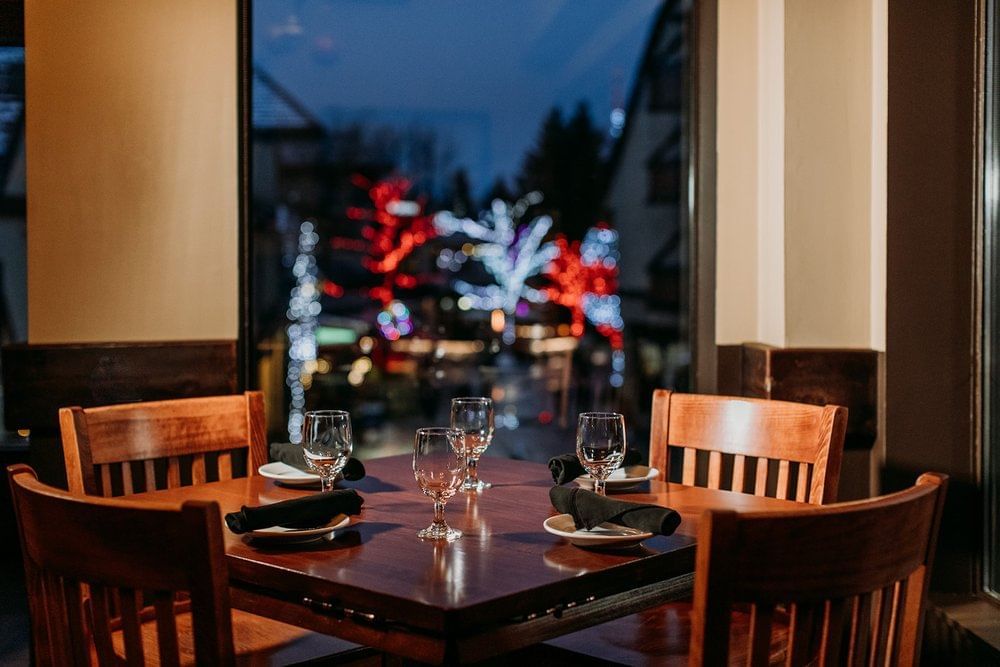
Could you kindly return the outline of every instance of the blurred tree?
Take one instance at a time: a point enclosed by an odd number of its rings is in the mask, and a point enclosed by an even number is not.
[[[460,168],[452,173],[449,192],[446,199],[444,208],[449,208],[457,217],[468,217],[476,214],[475,205],[472,199],[470,185],[467,170],[464,168]]]
[[[587,230],[603,217],[602,199],[605,161],[602,155],[603,133],[593,124],[587,103],[579,102],[570,118],[565,121],[558,108],[553,108],[544,120],[535,145],[525,157],[517,181],[520,192],[539,190],[546,196],[541,207],[554,218],[555,228],[575,240],[582,239]]]

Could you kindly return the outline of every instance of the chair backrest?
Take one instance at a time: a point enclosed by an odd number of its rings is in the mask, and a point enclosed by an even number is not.
[[[245,459],[248,473],[253,474],[258,466],[267,462],[267,450],[263,395],[256,390],[244,394],[135,403],[83,409],[78,407],[61,408],[59,412],[61,433],[69,490],[74,493],[107,497],[181,486],[185,482],[197,484],[213,479],[227,480],[233,477],[234,460],[239,464]]]
[[[682,484],[697,485],[820,504],[836,501],[847,420],[847,409],[839,406],[817,406],[783,401],[678,393],[657,389],[653,395],[649,462],[661,471],[661,479],[668,481],[671,449],[683,449]]]
[[[40,483],[33,470],[24,464],[7,467],[24,558],[36,665],[91,665],[91,640],[100,665],[117,664],[111,630],[121,627],[127,665],[145,664],[141,622],[155,615],[159,664],[179,663],[174,601],[178,592],[190,594],[195,654],[198,664],[233,664],[233,646],[228,587],[219,506],[214,502],[189,501],[179,506],[76,496]],[[151,602],[151,608],[144,609],[143,600]]]
[[[787,664],[854,665],[914,665],[918,657],[928,580],[945,496],[947,476],[927,472],[910,489],[884,497],[797,511],[745,513],[706,510],[699,527],[690,654],[690,665],[727,664],[732,604],[752,604],[748,647],[751,664],[767,664],[775,605],[786,604],[790,619]]]

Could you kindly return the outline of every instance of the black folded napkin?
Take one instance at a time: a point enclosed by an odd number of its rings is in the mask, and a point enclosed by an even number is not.
[[[313,472],[306,464],[302,446],[291,443],[271,443],[269,449],[271,460],[279,461],[306,472]],[[356,481],[365,477],[366,471],[362,462],[355,458],[349,458],[341,474],[346,481]]]
[[[338,514],[356,515],[360,512],[364,499],[353,489],[331,491],[257,507],[242,506],[241,511],[225,514],[225,520],[230,530],[238,534],[274,526],[281,526],[291,528],[309,528],[321,526]]]
[[[550,459],[548,465],[555,483],[561,485],[587,473],[575,453],[568,453]],[[627,449],[621,466],[637,465],[642,458],[640,450]]]
[[[572,515],[576,528],[591,529],[605,522],[611,522],[645,532],[666,535],[672,534],[681,522],[681,516],[674,510],[661,506],[610,499],[585,489],[556,486],[550,489],[550,499],[554,507],[560,512]]]

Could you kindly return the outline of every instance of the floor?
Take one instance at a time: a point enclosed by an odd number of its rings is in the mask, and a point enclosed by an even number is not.
[[[0,666],[4,667],[25,666],[29,664],[29,626],[27,610],[27,602],[24,584],[22,565],[19,560],[0,560],[3,574],[0,578],[0,648]]]

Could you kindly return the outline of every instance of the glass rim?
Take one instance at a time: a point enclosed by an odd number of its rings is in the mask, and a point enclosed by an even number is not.
[[[492,398],[486,397],[474,397],[468,396],[466,397],[456,397],[451,399],[452,404],[459,403],[470,403],[477,402],[492,403]]]
[[[313,411],[307,411],[304,413],[304,417],[308,417],[313,416],[313,417],[336,416],[350,416],[350,412],[343,410],[315,410]]]
[[[578,418],[581,419],[585,418],[592,419],[613,419],[624,418],[623,413],[609,412],[584,412],[579,414]]]
[[[444,435],[451,434],[460,436],[464,435],[460,429],[444,426],[435,426],[431,427],[421,427],[416,429],[416,436],[425,435]]]

